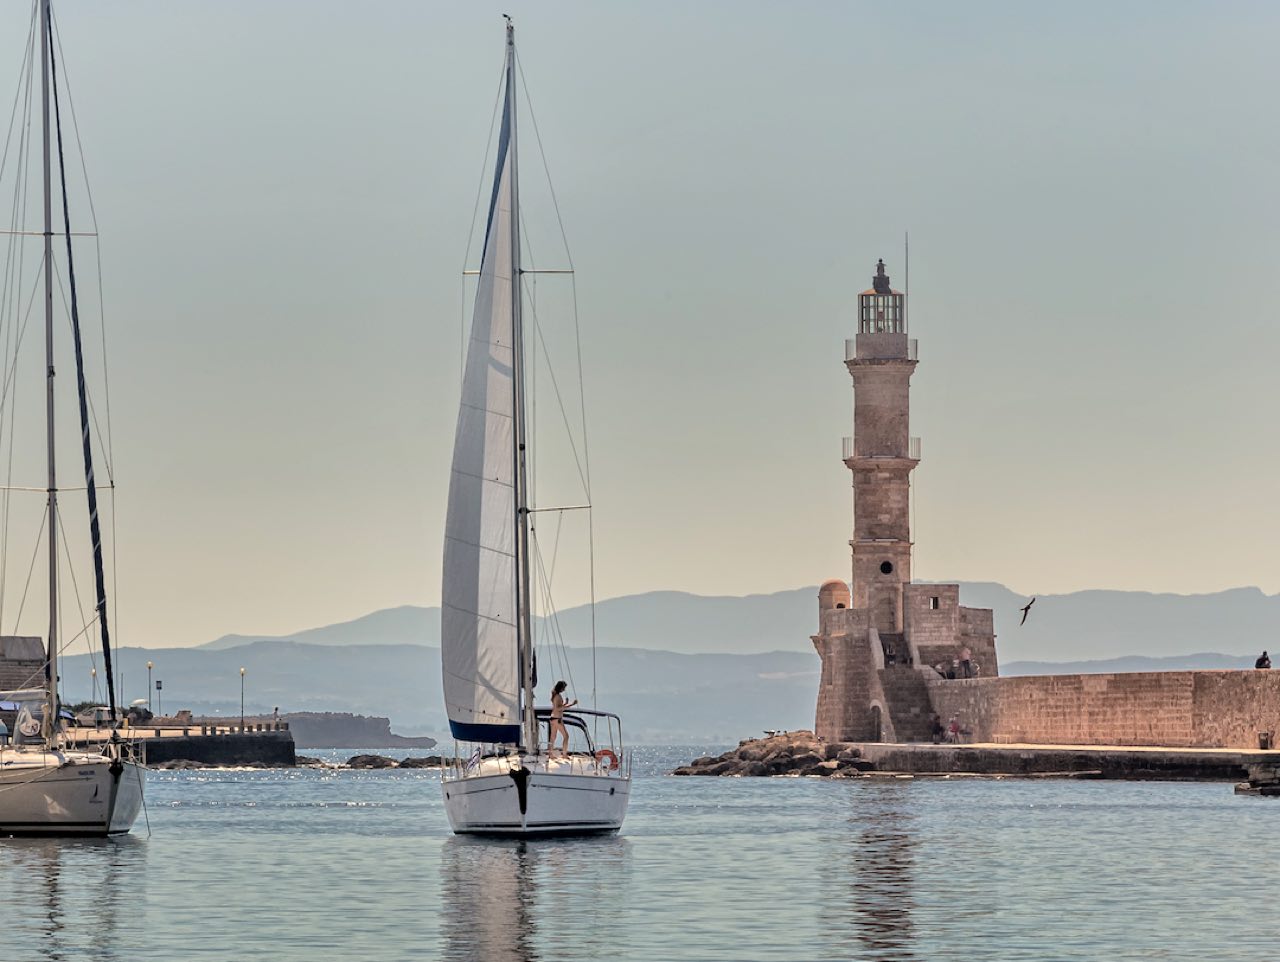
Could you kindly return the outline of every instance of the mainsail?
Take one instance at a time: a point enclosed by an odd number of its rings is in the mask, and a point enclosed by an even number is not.
[[[514,166],[511,146],[514,118],[514,89],[509,67],[492,193],[458,415],[447,510],[442,601],[442,653],[444,696],[452,734],[460,740],[516,744],[521,735],[518,582],[516,414],[513,231]]]

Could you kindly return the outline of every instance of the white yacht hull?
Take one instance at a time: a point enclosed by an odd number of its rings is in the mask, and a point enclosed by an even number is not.
[[[145,769],[133,761],[124,760],[118,777],[111,773],[111,759],[101,755],[58,751],[0,749],[0,836],[36,835],[83,836],[101,837],[129,833],[141,809]]]
[[[454,833],[520,837],[539,836],[600,834],[616,832],[622,827],[629,801],[630,777],[589,766],[549,763],[539,760],[523,766],[488,758],[472,772],[443,779],[444,805]],[[523,808],[519,780],[525,780]]]

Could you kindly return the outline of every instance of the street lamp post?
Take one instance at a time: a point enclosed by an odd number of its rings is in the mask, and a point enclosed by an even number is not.
[[[245,711],[244,704],[245,682],[246,668],[240,667],[241,693],[240,720],[240,732],[244,733],[244,719]]]
[[[157,679],[155,683],[156,703],[156,714],[163,717],[162,704],[162,698],[161,694],[162,688],[162,680]]]
[[[149,660],[146,664],[148,675],[148,679],[147,688],[148,692],[147,705],[149,713],[152,709],[152,697],[151,693],[152,687],[152,676],[153,662]]]

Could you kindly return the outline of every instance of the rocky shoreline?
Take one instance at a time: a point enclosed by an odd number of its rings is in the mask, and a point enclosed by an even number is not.
[[[216,764],[184,759],[167,760],[148,766],[156,770],[239,769],[304,768],[319,768],[365,770],[398,769],[440,769],[452,763],[453,758],[436,755],[409,757],[401,760],[374,754],[359,754],[350,757],[346,762],[328,762],[311,756],[297,755],[295,765],[269,764],[259,761],[254,761],[238,764]]]
[[[736,748],[717,756],[703,756],[671,774],[741,777],[799,776],[849,778],[1052,778],[1201,781],[1237,781],[1246,776],[1251,780],[1238,788],[1241,793],[1280,795],[1280,753],[1260,750],[1212,750],[1141,746],[981,745],[962,744],[825,742],[807,730],[742,741]]]
[[[858,777],[875,769],[875,765],[863,758],[859,747],[851,743],[821,741],[810,731],[796,731],[762,738],[742,740],[736,748],[717,756],[703,756],[671,772],[678,776],[743,776],[760,777],[783,776]]]

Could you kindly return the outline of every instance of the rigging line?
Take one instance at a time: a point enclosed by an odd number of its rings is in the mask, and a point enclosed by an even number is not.
[[[574,458],[575,466],[589,501],[590,494],[583,463],[573,436],[573,429],[570,424],[567,411],[555,372],[551,362],[550,353],[536,311],[532,311],[534,322],[534,328],[538,344],[541,345],[543,355],[562,419],[565,426],[569,444]]]
[[[0,394],[0,426],[3,422],[3,415],[7,403],[10,422],[8,436],[8,452],[6,472],[6,482],[12,482],[15,444],[14,439],[16,420],[17,394],[16,389],[17,361],[22,341],[28,328],[40,279],[37,271],[26,312],[14,346],[12,368],[6,372],[3,390]],[[11,518],[11,493],[5,492],[3,498],[3,523],[0,529],[0,544],[7,549],[0,553],[0,615],[2,615],[6,594],[9,527]],[[8,392],[10,386],[14,387],[13,402],[9,403]],[[26,589],[24,588],[23,603],[25,603]]]
[[[0,491],[23,492],[47,494],[48,490],[47,486],[43,487],[31,486],[4,485],[0,487]],[[57,489],[58,493],[69,491],[82,491],[86,490],[86,486],[65,486],[59,485]],[[110,490],[115,486],[111,485],[97,485],[98,490]]]
[[[31,58],[34,50],[34,39],[36,30],[37,10],[37,5],[33,3],[27,42],[24,52],[23,60],[19,70],[19,78],[15,90],[15,95],[7,131],[4,151],[0,158],[0,177],[2,177],[6,166],[18,107],[24,87],[24,77],[28,94],[30,90],[30,78],[33,71]]]
[[[54,272],[58,282],[58,288],[64,307],[67,308],[69,329],[72,333],[75,343],[80,344],[79,331],[75,316],[75,303],[69,303],[62,276],[55,261]],[[81,378],[81,384],[83,388],[99,446],[105,454],[108,449],[108,442],[102,431],[93,397]],[[109,457],[106,457],[106,468],[109,483],[106,488],[114,484],[113,472]],[[75,287],[74,272],[70,279],[72,288],[71,301],[75,300]],[[108,429],[110,423],[108,413]],[[60,487],[59,490],[68,490]]]
[[[590,480],[588,439],[576,278],[574,272],[571,283],[573,317],[578,366],[579,390],[582,420],[583,464],[579,471],[583,476],[588,502],[593,502]],[[516,61],[525,95],[530,118],[561,235],[562,243],[571,271],[575,268],[561,212],[528,88],[524,77],[521,58],[517,52]],[[592,661],[592,707],[596,709],[596,606],[594,564],[594,513],[590,511],[588,524],[591,639]]]
[[[100,229],[82,141],[69,78],[65,64],[56,14],[51,6],[50,12],[51,20],[57,39],[59,59],[63,64],[62,76],[81,168],[87,202],[93,227],[98,295],[98,315],[101,340],[106,436],[104,451],[108,476],[114,476],[114,457],[110,405],[109,372],[105,330],[105,309],[101,263],[101,246]],[[94,418],[101,445],[103,433],[97,422],[97,415],[95,409]]]
[[[534,556],[540,577],[538,581],[548,614],[542,618],[545,638],[544,650],[549,650],[553,660],[559,669],[561,677],[566,677],[571,685],[576,688],[568,655],[563,643],[563,635],[558,620],[558,616],[551,595],[550,585],[546,575],[546,569],[539,542],[535,542]]]
[[[59,658],[77,641],[96,625],[96,616],[82,626],[77,634],[59,645],[58,654]],[[43,662],[40,667],[27,676],[17,688],[33,687],[38,683],[42,684],[44,668]],[[91,665],[96,668],[96,664],[92,658],[92,651],[90,651]]]
[[[18,115],[18,105],[22,103],[22,122],[18,127],[18,143],[15,153],[16,164],[14,190],[10,222],[12,226],[25,228],[25,217],[19,222],[18,213],[20,209],[25,213],[26,181],[24,173],[29,166],[30,105],[32,84],[31,80],[30,59],[33,47],[30,39],[34,34],[30,33],[16,89],[3,154],[0,158],[0,180],[7,166],[10,150],[13,146],[13,134]],[[21,272],[13,276],[13,266],[16,259],[15,250],[19,256],[24,249],[17,235],[9,237],[6,253],[4,303],[2,317],[7,319],[11,285],[16,284],[20,287]],[[34,7],[31,31],[34,30]]]
[[[6,261],[5,302],[0,320],[4,326],[6,359],[12,345],[14,362],[13,372],[6,370],[4,387],[0,394],[0,431],[3,427],[6,402],[11,380],[15,391],[13,403],[8,405],[9,427],[5,440],[8,444],[6,480],[12,482],[16,417],[16,365],[22,339],[29,321],[38,284],[36,278],[21,329],[15,335],[21,308],[21,280],[25,263],[26,246],[16,237],[10,240]],[[11,220],[15,226],[25,227],[30,193],[26,188],[31,162],[31,123],[34,82],[33,56],[37,7],[33,4],[32,25],[28,40],[26,76],[26,96],[23,102],[23,117],[20,133]],[[8,540],[11,511],[10,494],[3,495],[3,522],[0,526],[0,545],[7,549],[0,553],[0,624],[3,624],[3,612],[7,596]]]
[[[591,447],[586,429],[586,382],[582,370],[582,331],[577,312],[577,275],[573,273],[570,277],[570,292],[572,299],[573,323],[573,345],[577,354],[577,402],[582,413],[582,472],[585,476],[586,500],[590,505],[596,502],[591,490]],[[595,511],[589,509],[586,513],[586,567],[590,596],[591,626],[591,709],[597,709],[595,688],[597,676],[595,666]]]
[[[468,275],[467,265],[475,238],[479,206],[483,196],[490,154],[505,82],[505,53],[502,67],[499,72],[499,82],[491,115],[491,124],[488,136],[471,219],[471,225],[463,260],[463,275]],[[460,285],[460,373],[465,374],[467,339],[466,308],[466,284],[464,276]]]
[[[31,65],[35,21],[33,4],[32,32],[29,36],[28,47],[24,57],[25,88],[26,96],[21,100],[23,109],[17,150],[14,189],[10,220],[12,226],[25,228],[29,193],[26,189],[30,164],[31,133],[30,122],[32,106],[33,72]],[[25,260],[25,245],[15,236],[10,238],[6,252],[5,278],[3,303],[0,307],[0,323],[6,323],[6,350],[21,304],[20,290]],[[12,142],[13,119],[11,115],[10,129],[6,138],[5,161],[0,164],[0,177],[7,162],[8,152]],[[23,87],[21,76],[15,98],[14,115]]]
[[[75,574],[75,567],[71,562],[69,550],[61,553],[65,558],[65,567],[70,575],[78,613],[82,624],[86,624],[84,606],[78,588],[78,584]],[[58,514],[58,525],[64,544],[70,544],[63,521],[63,512]],[[61,647],[65,648],[69,642],[63,642]]]
[[[22,320],[22,326],[18,331],[18,342],[13,345],[13,361],[5,371],[4,385],[0,385],[0,413],[4,412],[5,404],[9,403],[9,389],[13,387],[13,401],[17,404],[18,396],[17,382],[18,378],[18,355],[22,349],[22,343],[27,334],[27,327],[31,321],[31,313],[36,304],[36,295],[40,290],[40,272],[37,271],[36,278],[32,280],[31,297],[27,302],[27,311]],[[10,446],[13,442],[13,432],[9,431]],[[45,257],[40,257],[41,264],[44,264]],[[9,480],[13,480],[11,470]]]
[[[107,678],[108,705],[114,720],[116,709],[116,695],[112,669],[107,603],[96,490],[95,485],[82,345],[76,293],[72,240],[68,235],[66,242],[71,306],[84,468],[96,588],[96,609],[99,621],[104,667]],[[70,228],[66,171],[63,146],[57,63],[52,47],[52,22],[47,28],[50,34],[49,63],[63,211],[64,228],[69,235]]]
[[[572,664],[564,639],[563,630],[560,624],[558,613],[551,596],[550,584],[544,581],[544,593],[550,614],[545,619],[551,644],[562,668],[562,677],[566,678],[576,692],[576,681],[573,675]],[[539,566],[543,566],[543,561],[539,557]]]
[[[44,532],[48,522],[48,511],[47,506],[36,538],[35,547],[19,606],[19,610],[14,623],[16,633],[20,626],[22,614],[25,607],[25,603],[29,590],[31,580],[39,553]]]
[[[21,229],[7,229],[5,230],[0,230],[0,236],[23,237],[42,237],[46,236],[44,231],[37,231]],[[77,237],[95,237],[98,235],[94,232],[72,232],[70,236]],[[59,237],[64,236],[61,232],[50,232],[50,236]]]
[[[0,388],[0,410],[7,402],[10,388],[16,380],[16,373],[18,369],[18,355],[34,306],[36,297],[40,287],[40,271],[37,271],[33,282],[32,291],[18,336],[17,342],[14,346],[12,360],[5,372],[5,379]],[[40,262],[43,266],[43,255]]]
[[[567,237],[564,227],[559,205],[540,135],[527,84],[524,77],[521,58],[517,52],[516,62],[529,113],[529,117],[534,130],[535,140],[538,146],[544,172],[552,200],[566,255],[571,269],[573,265],[572,255],[568,248]]]

